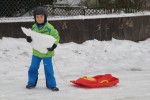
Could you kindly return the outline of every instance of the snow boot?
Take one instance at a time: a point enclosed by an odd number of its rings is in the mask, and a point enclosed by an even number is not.
[[[28,85],[30,84],[26,85],[27,90],[28,89],[32,89],[35,88],[37,84],[38,78],[37,79],[34,85]]]
[[[52,88],[47,88],[53,91],[59,91],[59,88],[55,87],[50,87]]]
[[[27,90],[28,89],[32,89],[35,88],[35,84],[34,86],[28,85],[26,85]]]

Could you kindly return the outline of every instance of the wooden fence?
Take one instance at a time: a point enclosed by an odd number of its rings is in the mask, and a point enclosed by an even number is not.
[[[91,19],[87,19],[81,20],[83,19],[65,20],[61,20],[49,21],[51,24],[55,26],[55,27],[59,32],[61,39],[60,43],[74,42],[78,43],[82,43],[88,40],[96,39],[101,41],[106,40],[111,40],[112,38],[129,40],[136,41],[141,41],[146,39],[150,37],[150,16],[139,16],[135,17],[129,17],[111,18],[101,18]],[[21,30],[21,26],[23,26],[29,28],[31,27],[34,22],[13,22],[9,23],[0,23],[0,38],[5,37],[24,38],[25,36]]]

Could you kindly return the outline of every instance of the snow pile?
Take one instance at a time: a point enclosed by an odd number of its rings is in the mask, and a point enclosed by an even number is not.
[[[52,46],[56,40],[53,36],[48,35],[44,34],[40,34],[31,30],[32,29],[27,29],[23,27],[21,27],[22,31],[28,36],[31,36],[32,40],[31,44],[30,42],[32,48],[36,49],[37,50],[42,53],[46,53],[45,54],[49,51],[46,49],[52,47]]]

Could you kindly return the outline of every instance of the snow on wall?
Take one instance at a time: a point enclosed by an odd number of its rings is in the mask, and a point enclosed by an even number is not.
[[[119,14],[107,14],[99,15],[85,16],[82,15],[78,16],[71,16],[67,17],[61,16],[57,16],[53,17],[49,16],[48,19],[49,21],[62,20],[76,20],[83,19],[81,20],[88,19],[92,19],[107,18],[112,18],[125,17],[129,17],[144,16],[149,16],[150,14],[150,12],[145,12],[147,11],[143,12],[134,13],[126,14],[125,13]],[[33,22],[34,21],[33,17],[13,17],[9,18],[0,18],[0,23],[4,23],[15,22]]]
[[[83,0],[57,0],[56,4],[68,4],[73,6],[74,5],[78,5],[81,1],[85,1]]]

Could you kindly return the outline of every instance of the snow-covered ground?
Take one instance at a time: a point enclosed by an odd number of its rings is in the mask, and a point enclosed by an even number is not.
[[[31,61],[31,57],[32,49],[25,39],[19,38],[21,39],[11,38],[2,38],[0,41],[0,100],[149,100],[150,98],[150,39],[136,43],[131,41],[123,40],[118,40],[114,39],[111,41],[105,41],[91,40],[87,41],[82,44],[78,44],[71,42],[72,43],[59,44],[56,50],[56,54],[53,60],[56,79],[57,81],[57,85],[61,90],[58,92],[53,92],[49,90],[45,87],[45,80],[43,68],[42,62],[39,71],[39,80],[36,88],[29,90],[25,88],[27,81],[27,74],[29,66]],[[75,87],[70,81],[86,75],[90,76],[106,74],[109,73],[119,78],[121,82],[117,86],[106,88],[101,88],[91,89],[85,88]]]

